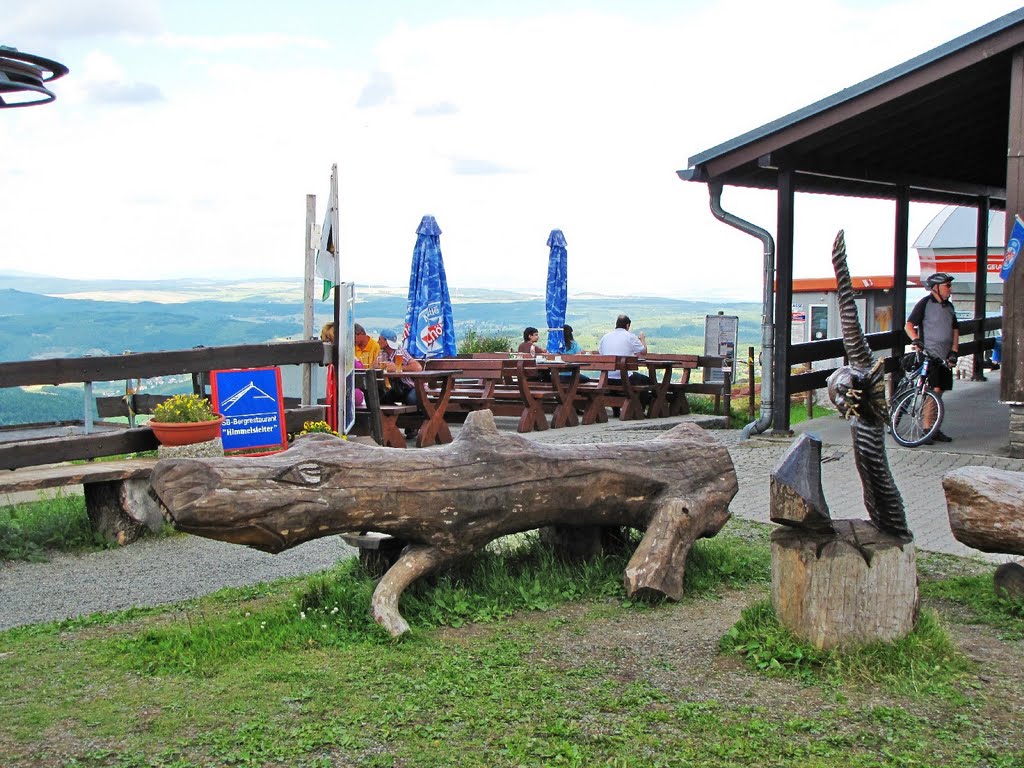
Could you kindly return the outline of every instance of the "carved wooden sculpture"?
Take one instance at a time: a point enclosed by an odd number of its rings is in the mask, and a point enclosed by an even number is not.
[[[915,552],[901,497],[889,469],[884,445],[884,427],[887,417],[881,361],[875,362],[859,322],[847,263],[844,234],[841,229],[834,242],[832,258],[837,280],[844,346],[850,364],[836,370],[828,380],[830,398],[851,424],[854,452],[869,520],[831,520],[821,489],[819,442],[805,435],[786,454],[771,477],[771,519],[786,526],[772,534],[772,602],[780,621],[796,634],[820,648],[842,647],[896,639],[909,633],[916,622],[918,610]]]
[[[426,450],[389,449],[351,443],[324,435],[305,436],[286,452],[266,457],[160,461],[150,480],[176,529],[275,553],[312,539],[353,530],[377,530],[410,542],[397,562],[384,575],[371,598],[374,618],[396,637],[409,629],[397,608],[402,591],[418,578],[500,536],[550,525],[626,525],[646,531],[626,569],[625,582],[629,595],[659,594],[674,599],[681,598],[686,557],[694,540],[716,534],[729,518],[728,505],[738,489],[735,471],[727,449],[696,425],[679,425],[655,440],[625,444],[545,445],[498,431],[489,410],[470,414],[455,442]]]

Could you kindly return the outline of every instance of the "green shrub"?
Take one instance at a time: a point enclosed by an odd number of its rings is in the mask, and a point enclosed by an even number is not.
[[[458,354],[488,353],[499,352],[507,352],[517,345],[508,336],[484,336],[471,329],[466,331],[458,345],[457,350]]]

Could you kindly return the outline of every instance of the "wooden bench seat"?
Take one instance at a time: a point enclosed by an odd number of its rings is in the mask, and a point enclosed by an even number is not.
[[[467,414],[479,410],[490,410],[496,415],[519,417],[518,432],[540,431],[549,429],[543,403],[553,397],[553,390],[538,385],[535,363],[517,358],[494,357],[490,358],[438,358],[425,361],[426,370],[462,369],[445,413],[454,421],[464,420]],[[528,363],[532,363],[534,369],[531,373]]]
[[[680,370],[682,374],[679,381],[673,380],[669,387],[670,403],[670,416],[691,413],[687,394],[707,394],[715,397],[714,412],[719,415],[721,405],[726,416],[730,413],[731,403],[732,378],[730,370],[724,370],[722,382],[690,382],[690,373],[694,370],[723,369],[724,358],[712,356],[679,356],[685,359],[676,370]]]
[[[158,531],[162,525],[162,514],[159,504],[151,494],[149,480],[156,458],[140,458],[73,464],[57,464],[25,467],[0,473],[0,503],[4,503],[8,494],[79,485],[83,486],[87,513],[94,530],[111,540],[123,544],[136,540],[145,530]]]

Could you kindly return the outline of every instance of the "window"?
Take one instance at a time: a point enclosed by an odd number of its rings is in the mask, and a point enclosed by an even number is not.
[[[809,327],[810,341],[822,340],[828,338],[828,309],[827,305],[809,305],[810,315],[810,322]]]

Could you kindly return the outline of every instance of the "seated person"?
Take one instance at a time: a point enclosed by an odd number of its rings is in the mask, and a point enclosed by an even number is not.
[[[638,356],[647,353],[647,347],[644,333],[634,334],[630,331],[631,320],[627,315],[623,314],[618,316],[614,330],[604,335],[599,342],[599,354],[605,355],[628,356]],[[630,383],[646,385],[650,383],[649,377],[634,371],[629,376]],[[654,397],[650,393],[644,392],[640,397],[643,406],[647,406]],[[619,371],[608,372],[607,380],[612,381],[620,379]],[[613,407],[613,414],[619,416],[619,407]]]
[[[369,336],[361,324],[355,322],[354,327],[355,358],[360,361],[365,368],[369,368],[374,367],[381,352],[378,342]]]
[[[579,344],[574,340],[574,332],[572,326],[565,324],[563,328],[564,348],[563,352],[566,354],[581,354],[581,349]]]
[[[526,327],[523,332],[523,342],[519,344],[517,351],[522,354],[536,355],[543,354],[547,351],[536,344],[539,340],[539,330],[534,327]]]
[[[399,362],[403,372],[418,372],[424,370],[419,361],[409,356],[407,351],[398,340],[397,332],[389,329],[380,330],[378,341],[382,366],[385,371],[392,372],[399,370]],[[389,385],[382,397],[382,402],[395,404],[418,405],[416,390],[411,379],[406,378],[396,379],[387,379]]]
[[[574,331],[571,325],[566,324],[563,326],[564,348],[564,354],[571,355],[577,355],[582,353],[579,343],[574,340]],[[579,380],[580,383],[591,382],[590,376],[580,375]],[[571,372],[564,372],[559,375],[564,379],[568,379],[572,376]]]

